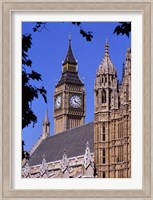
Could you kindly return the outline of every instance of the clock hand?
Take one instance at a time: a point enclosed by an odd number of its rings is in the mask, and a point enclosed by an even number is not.
[[[77,105],[81,105],[80,104],[76,99],[75,102]]]
[[[75,102],[78,106],[79,104],[79,103],[76,99]]]

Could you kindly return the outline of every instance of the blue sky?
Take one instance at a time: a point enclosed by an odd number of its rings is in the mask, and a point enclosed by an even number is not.
[[[71,34],[72,42],[72,47],[73,53],[78,62],[78,72],[81,79],[84,82],[86,91],[86,114],[85,123],[93,121],[94,115],[94,97],[93,95],[94,81],[96,77],[96,73],[97,69],[103,58],[104,54],[104,48],[107,34],[109,46],[109,51],[110,57],[117,71],[118,75],[118,79],[121,79],[122,69],[122,65],[125,60],[126,49],[131,47],[131,35],[130,37],[113,34],[114,29],[118,24],[118,22],[82,22],[81,26],[84,30],[93,32],[93,38],[91,42],[88,42],[80,35],[78,27],[69,22],[49,22],[45,25],[47,29],[43,29],[41,32],[37,32],[33,33],[32,28],[35,24],[32,22],[22,22],[22,34],[32,33],[32,47],[29,51],[29,58],[33,61],[32,69],[36,71],[42,75],[43,81],[38,83],[34,81],[35,86],[44,86],[47,91],[47,97],[48,103],[46,104],[41,96],[37,99],[33,101],[32,108],[37,117],[37,123],[34,127],[31,125],[23,129],[22,137],[25,142],[25,150],[30,150],[36,142],[40,136],[42,132],[42,124],[44,119],[45,113],[46,108],[48,108],[50,124],[51,134],[52,136],[54,132],[53,113],[53,98],[55,85],[60,78],[62,70],[62,62],[65,58],[68,48],[68,40],[69,34]]]

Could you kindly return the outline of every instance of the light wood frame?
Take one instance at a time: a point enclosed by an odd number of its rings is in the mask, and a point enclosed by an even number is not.
[[[38,198],[47,199],[45,198],[54,199],[72,198],[79,199],[81,198],[94,199],[98,198],[103,199],[116,199],[120,198],[125,199],[153,199],[153,185],[151,180],[153,180],[153,151],[151,148],[151,143],[153,146],[153,140],[151,136],[151,127],[153,126],[151,122],[151,108],[153,112],[151,105],[151,86],[153,82],[151,84],[151,76],[153,73],[151,70],[151,62],[153,63],[153,52],[151,61],[151,48],[153,46],[153,36],[151,37],[151,32],[153,35],[153,21],[151,21],[151,15],[153,15],[153,2],[148,0],[139,0],[127,1],[123,0],[122,2],[118,1],[109,1],[97,0],[96,2],[88,0],[84,0],[71,3],[69,0],[65,1],[64,0],[58,1],[44,0],[2,0],[0,3],[0,31],[0,39],[2,46],[0,50],[0,60],[2,60],[2,65],[0,69],[2,73],[0,73],[0,80],[2,80],[2,84],[0,84],[0,90],[2,98],[0,101],[2,112],[0,123],[0,127],[2,131],[0,143],[1,149],[1,165],[0,172],[1,182],[0,195],[1,199],[9,200],[10,199],[40,199]],[[10,187],[11,167],[11,159],[10,155],[11,145],[11,89],[11,63],[10,61],[11,51],[10,47],[11,43],[10,39],[11,29],[10,16],[11,18],[11,12],[17,10],[21,11],[28,10],[55,10],[62,11],[67,10],[84,11],[91,10],[104,11],[109,10],[138,11],[142,11],[143,15],[143,176],[143,190],[68,190],[14,190]]]

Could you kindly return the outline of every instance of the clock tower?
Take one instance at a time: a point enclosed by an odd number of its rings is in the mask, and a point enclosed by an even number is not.
[[[56,134],[72,128],[74,128],[83,124],[84,124],[85,114],[85,90],[83,82],[80,80],[77,69],[77,62],[74,57],[72,50],[71,44],[71,40],[69,37],[69,42],[68,49],[65,60],[64,61],[62,65],[62,72],[61,77],[56,86],[55,85],[54,100],[54,134]]]

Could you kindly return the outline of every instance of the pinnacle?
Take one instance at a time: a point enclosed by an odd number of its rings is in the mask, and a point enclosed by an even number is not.
[[[108,38],[106,34],[106,38],[105,49],[105,56],[108,57],[109,57],[109,49]]]
[[[48,110],[47,108],[45,114],[45,118],[44,122],[49,122],[48,114]]]
[[[77,65],[77,63],[75,59],[72,51],[71,42],[71,36],[69,36],[69,44],[67,54],[63,64],[64,65],[68,63],[68,64],[72,64]]]

